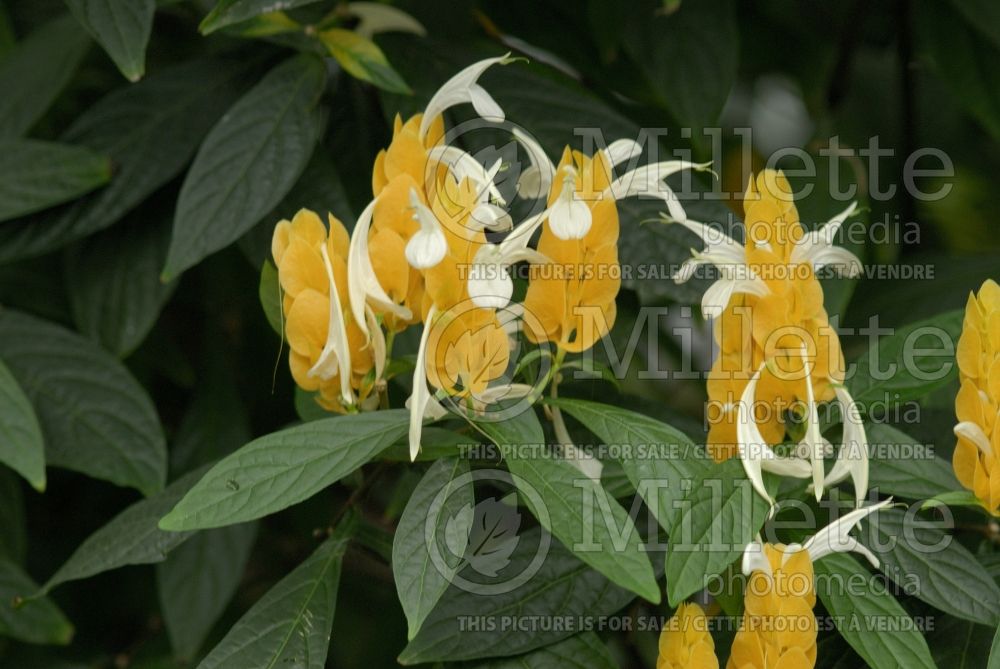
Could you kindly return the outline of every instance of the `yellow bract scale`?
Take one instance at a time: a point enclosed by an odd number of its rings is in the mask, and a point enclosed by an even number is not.
[[[656,665],[657,669],[718,669],[718,662],[714,650],[714,642],[708,630],[708,619],[701,607],[694,603],[685,603],[680,605],[675,613],[666,623],[659,638],[659,653]]]
[[[960,483],[975,494],[985,508],[995,515],[1000,515],[1000,430],[998,416],[1000,409],[1000,285],[991,279],[985,282],[977,295],[970,295],[966,308],[962,331],[957,348],[957,361],[960,372],[961,385],[955,401],[956,416],[960,424],[956,429],[958,439],[953,457],[953,467]]]

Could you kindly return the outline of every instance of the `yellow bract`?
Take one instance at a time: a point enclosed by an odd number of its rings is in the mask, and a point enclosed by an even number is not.
[[[523,308],[533,317],[526,320],[526,335],[534,342],[552,341],[567,352],[580,352],[591,348],[613,325],[616,315],[615,300],[621,285],[617,246],[619,231],[619,218],[614,198],[601,196],[611,179],[610,167],[601,151],[591,158],[567,147],[557,168],[549,198],[550,207],[559,196],[567,175],[574,179],[574,196],[588,204],[592,219],[591,228],[582,239],[559,239],[548,226],[543,227],[537,250],[552,262],[534,267]]]
[[[283,310],[285,322],[285,334],[291,349],[289,360],[292,375],[298,386],[307,391],[318,391],[317,401],[326,409],[343,413],[345,409],[340,397],[340,372],[326,379],[309,372],[318,361],[326,343],[330,324],[330,283],[321,248],[326,246],[346,326],[351,358],[351,387],[356,391],[358,401],[363,400],[371,393],[372,380],[366,380],[374,364],[371,347],[365,347],[365,338],[353,320],[348,304],[346,260],[349,242],[348,233],[340,221],[329,215],[329,232],[316,213],[303,208],[290,220],[281,220],[275,228],[272,239],[272,255],[277,267],[279,280],[283,293]]]
[[[1000,428],[997,424],[1000,410],[1000,286],[994,280],[986,280],[977,295],[970,295],[966,308],[962,332],[957,349],[957,360],[960,372],[961,386],[955,404],[957,417],[960,422],[956,429],[958,440],[953,457],[953,464],[956,475],[963,486],[972,491],[987,509],[995,515],[1000,515]]]
[[[732,646],[727,669],[807,669],[815,666],[817,626],[813,610],[815,605],[814,576],[812,563],[807,550],[786,551],[784,546],[767,544],[762,548],[771,568],[771,574],[754,570],[747,583],[744,615]]]
[[[714,335],[720,350],[708,378],[709,410],[709,451],[717,462],[736,456],[736,412],[723,410],[739,400],[749,380],[764,362],[768,363],[758,384],[755,411],[761,433],[769,444],[781,443],[785,434],[786,412],[806,404],[804,364],[809,364],[816,401],[832,400],[835,392],[830,384],[843,382],[844,362],[838,336],[831,326],[823,304],[823,291],[810,263],[791,261],[793,246],[804,234],[787,180],[780,172],[766,170],[750,181],[744,200],[747,267],[768,286],[765,295],[735,294],[716,323]],[[804,345],[807,352],[806,361],[800,353]]]
[[[657,660],[657,669],[717,669],[719,665],[714,652],[714,642],[708,630],[708,619],[699,605],[694,603],[685,603],[680,605],[675,613],[666,623],[659,638],[659,654]]]

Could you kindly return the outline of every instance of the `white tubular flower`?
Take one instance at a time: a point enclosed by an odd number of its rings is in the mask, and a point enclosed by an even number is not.
[[[496,232],[510,231],[513,226],[513,219],[507,211],[497,205],[488,203],[481,203],[476,205],[470,215],[467,226],[470,230],[477,231],[488,230]]]
[[[408,14],[392,6],[376,2],[352,2],[347,4],[347,12],[360,20],[354,29],[355,33],[370,40],[374,34],[385,32],[405,32],[422,36],[426,36],[426,30],[418,21]]]
[[[432,148],[428,153],[429,160],[445,164],[458,183],[467,178],[476,187],[477,201],[484,202],[491,201],[502,205],[506,203],[494,181],[502,166],[502,161],[498,160],[488,169],[473,156],[460,148],[449,145],[440,145]]]
[[[371,302],[384,311],[389,311],[404,320],[412,319],[412,313],[406,307],[396,304],[385,292],[379,282],[371,262],[368,249],[369,232],[376,200],[372,200],[361,214],[351,235],[348,257],[348,289],[350,305],[354,319],[366,337],[371,338],[373,332],[369,328],[365,313],[366,303]]]
[[[688,219],[683,220],[661,215],[663,221],[669,224],[676,223],[682,225],[702,238],[706,248],[700,252],[692,250],[692,257],[686,260],[675,274],[673,278],[676,283],[683,283],[691,279],[700,265],[710,265],[716,267],[721,277],[707,289],[702,299],[702,310],[704,318],[717,317],[724,311],[733,295],[738,293],[765,296],[769,291],[767,284],[749,267],[744,245],[717,228],[704,223]]]
[[[326,243],[322,243],[321,252],[329,284],[330,300],[330,310],[327,341],[316,363],[308,372],[308,376],[328,380],[339,372],[339,377],[342,401],[347,405],[353,404],[354,398],[351,383],[351,362],[345,322],[338,291]]]
[[[614,167],[625,161],[629,161],[639,156],[642,152],[642,146],[634,140],[628,139],[620,139],[614,141],[603,150],[604,155],[610,167]]]
[[[556,237],[563,240],[582,239],[590,230],[592,223],[592,214],[586,201],[578,198],[575,189],[575,171],[568,166],[564,177],[561,191],[549,212],[549,225],[552,232]]]
[[[830,266],[836,268],[840,274],[852,278],[861,275],[862,267],[860,260],[851,252],[843,248],[834,246],[834,239],[838,230],[845,220],[856,212],[858,208],[856,201],[839,214],[816,230],[805,233],[803,237],[794,244],[790,259],[792,263],[810,263],[816,271],[825,266]]]
[[[554,434],[558,444],[561,448],[563,457],[576,466],[583,474],[596,483],[600,483],[601,476],[603,469],[603,463],[592,454],[577,447],[569,434],[560,411],[557,407],[550,407],[552,418]]]
[[[518,179],[517,188],[519,196],[528,199],[538,199],[548,196],[556,169],[540,145],[529,135],[516,128],[512,130],[515,140],[526,150],[531,165],[522,171]]]
[[[974,445],[984,454],[988,457],[992,457],[993,453],[990,441],[981,426],[971,421],[963,421],[954,426],[953,431],[956,437],[963,437]]]
[[[419,345],[416,362],[413,374],[411,395],[405,403],[410,412],[409,431],[408,436],[411,461],[415,460],[420,449],[422,428],[425,417],[435,419],[443,417],[447,412],[434,397],[428,385],[426,375],[426,355],[430,330],[437,312],[436,307],[432,305],[428,313]]]
[[[682,222],[687,219],[686,213],[671,188],[665,184],[665,179],[675,173],[689,169],[700,171],[707,171],[711,163],[694,163],[686,161],[668,161],[645,165],[629,171],[612,182],[604,191],[604,197],[612,197],[617,200],[638,195],[652,196],[664,200],[672,218]]]
[[[470,102],[479,116],[489,121],[501,122],[506,118],[503,110],[484,88],[476,82],[486,69],[496,64],[507,64],[513,61],[509,52],[503,56],[482,60],[467,67],[447,81],[432,97],[424,111],[419,132],[420,139],[424,139],[433,120],[450,107]]]
[[[747,384],[737,406],[737,437],[738,453],[748,478],[754,490],[773,506],[775,502],[770,496],[764,484],[762,472],[766,470],[784,476],[799,478],[809,478],[812,474],[812,468],[808,462],[798,457],[781,457],[776,454],[763,437],[756,423],[753,410],[755,402],[756,387],[765,364],[761,366]]]
[[[449,249],[443,228],[432,211],[420,201],[417,191],[411,187],[410,194],[410,205],[414,212],[412,217],[420,224],[420,228],[408,241],[405,248],[405,255],[410,265],[416,269],[427,269],[433,267],[442,261]]]
[[[365,313],[368,329],[372,334],[370,342],[372,347],[376,379],[382,379],[387,358],[387,349],[385,335],[379,326],[376,316],[370,305],[366,305]]]
[[[763,542],[759,534],[755,540],[748,544],[744,551],[741,562],[741,571],[745,576],[749,576],[754,572],[761,572],[771,576],[772,572],[771,565],[763,550]]]
[[[475,306],[483,308],[503,309],[508,305],[513,292],[513,283],[508,271],[509,266],[521,261],[541,263],[550,261],[547,257],[527,246],[533,233],[538,227],[548,212],[543,212],[524,221],[499,244],[487,243],[480,247],[474,258],[467,282],[467,290]]]
[[[849,535],[850,531],[862,520],[871,514],[887,507],[893,503],[891,498],[877,504],[862,507],[843,515],[818,532],[805,543],[802,548],[808,551],[811,560],[815,562],[832,553],[856,552],[864,556],[874,567],[878,568],[880,563],[877,557],[866,547]]]
[[[800,444],[804,445],[811,461],[812,469],[813,488],[817,502],[821,499],[824,487],[824,454],[827,443],[820,433],[819,425],[818,408],[811,379],[811,372],[806,350],[803,345],[802,352],[802,358],[805,375],[805,380],[807,399],[806,432]]]
[[[845,388],[835,386],[835,393],[843,412],[843,443],[838,458],[830,472],[826,477],[824,485],[829,488],[850,477],[854,487],[856,503],[860,507],[868,490],[869,463],[868,442],[859,407]]]

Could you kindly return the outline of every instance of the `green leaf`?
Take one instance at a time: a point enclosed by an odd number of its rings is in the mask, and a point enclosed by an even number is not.
[[[4,362],[0,358],[0,462],[9,466],[24,477],[36,490],[44,491],[46,485],[44,444],[40,425],[29,400]],[[5,530],[0,529],[0,535]]]
[[[400,663],[408,665],[437,661],[457,661],[522,654],[560,641],[572,635],[574,630],[563,627],[543,625],[529,626],[515,634],[501,627],[505,617],[516,616],[523,620],[546,618],[586,623],[614,614],[635,597],[631,593],[613,584],[602,575],[587,566],[562,545],[536,527],[519,535],[518,545],[510,556],[511,562],[493,577],[483,576],[480,582],[451,586],[426,620],[417,636],[406,646],[398,658]],[[472,578],[472,568],[467,568],[461,574]],[[539,553],[544,558],[539,566],[534,564]]]
[[[151,31],[156,5],[155,0],[66,0],[67,5],[80,23],[101,45],[125,77],[132,82],[138,81],[145,73],[145,54]]]
[[[175,214],[173,235],[163,276],[169,279],[234,241],[251,228],[281,200],[302,173],[318,141],[322,117],[317,105],[326,83],[326,69],[321,59],[310,55],[299,55],[273,69],[235,104],[215,126],[202,144],[181,189]]]
[[[153,213],[147,218],[141,210],[126,223],[83,240],[70,249],[67,258],[68,290],[75,323],[79,331],[118,357],[124,358],[136,349],[148,335],[177,284],[164,284],[159,278],[169,232],[169,220],[161,212],[158,218]]]
[[[329,648],[343,556],[348,544],[347,537],[336,535],[322,544],[311,556],[272,588],[242,617],[223,639],[199,665],[197,669],[246,669],[250,667],[299,667],[303,669],[324,669]]]
[[[641,10],[632,12],[623,45],[649,82],[660,104],[667,108],[681,126],[707,127],[715,123],[735,82],[739,57],[739,34],[735,5],[731,0],[700,0],[696,2],[683,2],[678,11],[667,14],[657,11],[656,2],[645,2]]]
[[[851,394],[863,411],[882,402],[899,403],[919,399],[957,377],[957,371],[954,356],[963,321],[963,311],[954,311],[896,329],[893,334],[883,337],[854,363],[854,375],[846,382]]]
[[[262,264],[258,292],[259,297],[266,319],[276,334],[283,338],[283,327],[282,298],[277,269],[273,262],[269,259]]]
[[[1000,138],[1000,72],[992,65],[1000,55],[1000,47],[965,19],[949,3],[926,0],[915,4],[914,23],[917,45],[925,60],[929,61],[936,72],[957,100],[996,138]]]
[[[542,525],[582,560],[617,584],[631,590],[653,603],[660,602],[660,591],[650,562],[642,547],[643,541],[628,512],[597,483],[586,476],[573,462],[546,448],[542,428],[533,410],[527,410],[503,421],[478,423],[478,427],[498,446],[511,473],[522,499]]]
[[[976,497],[974,493],[968,490],[953,490],[936,495],[926,500],[921,506],[921,510],[924,510],[940,506],[963,506],[983,509],[982,502]]]
[[[865,428],[870,446],[869,475],[869,485],[883,494],[918,500],[930,498],[942,493],[954,491],[961,487],[949,463],[934,455],[933,446],[922,444],[895,428],[887,425],[869,423]]]
[[[354,32],[338,28],[334,28],[320,32],[319,37],[331,54],[346,71],[356,78],[369,82],[380,88],[393,93],[410,94],[412,92],[400,75],[394,70],[381,50],[374,42]]]
[[[499,659],[475,664],[474,669],[615,669],[619,666],[609,650],[595,633],[588,631],[569,638],[563,641],[517,657]]]
[[[1000,669],[1000,627],[998,627],[995,635],[989,655],[987,669]]]
[[[949,669],[981,669],[987,665],[994,633],[993,629],[948,615],[940,614],[934,616],[933,628],[926,631],[925,635],[934,660],[937,666]]]
[[[32,217],[0,225],[0,263],[43,254],[112,225],[155,191],[175,177],[189,161],[205,134],[234,98],[236,86],[254,63],[204,59],[190,62],[165,70],[138,83],[114,90],[84,112],[61,138],[63,142],[87,147],[99,153],[111,156],[115,168],[113,177],[108,186],[69,205]]]
[[[842,635],[859,655],[874,669],[894,669],[898,667],[934,669],[935,665],[931,657],[926,641],[915,626],[907,626],[906,620],[910,617],[895,598],[881,586],[872,587],[861,593],[857,584],[871,582],[871,574],[849,554],[831,554],[814,563],[818,595]]]
[[[687,435],[669,425],[635,412],[595,402],[571,399],[560,399],[549,401],[575,418],[605,443],[622,447],[619,460],[633,488],[641,494],[663,528],[668,531],[673,525],[680,510],[674,503],[686,496],[685,486],[706,474],[710,464],[702,448],[698,449]],[[650,483],[666,486],[649,488]]]
[[[250,19],[260,15],[293,8],[315,3],[320,0],[219,0],[209,14],[204,18],[199,27],[200,32],[205,36],[224,27]]]
[[[78,197],[107,182],[111,176],[111,164],[108,158],[82,147],[25,139],[0,140],[0,222],[15,218],[60,204]]]
[[[0,138],[16,138],[26,133],[48,109],[72,77],[90,43],[90,39],[73,18],[67,14],[44,25],[32,33],[12,50],[0,63],[0,90],[4,91],[0,99]]]
[[[952,4],[966,19],[970,24],[978,29],[992,41],[994,45],[1000,48],[1000,5],[990,0],[951,0]]]
[[[0,637],[8,637],[29,643],[42,644],[68,645],[74,633],[74,627],[50,599],[42,597],[20,602],[19,607],[12,604],[37,591],[39,587],[32,580],[19,566],[5,558],[0,557]]]
[[[910,516],[899,510],[883,510],[862,528],[860,539],[880,560],[880,569],[895,582],[917,597],[938,609],[957,617],[993,627],[1000,623],[1000,588],[975,558],[956,540],[939,529],[928,525],[926,520]]]
[[[314,421],[256,439],[215,465],[160,523],[161,529],[179,531],[225,526],[259,518],[286,508],[306,499],[349,474],[379,454],[407,431],[409,420],[408,411],[400,409],[341,416]]]
[[[176,657],[185,660],[194,658],[213,626],[225,609],[240,583],[257,533],[257,523],[247,523],[197,533],[170,554],[166,560],[157,566],[157,578],[159,598],[168,635]]]
[[[474,501],[472,481],[469,477],[469,461],[463,458],[444,458],[435,462],[420,481],[402,515],[394,537],[392,553],[393,574],[398,595],[408,622],[408,639],[412,640],[435,605],[447,589],[454,575],[464,565],[462,560],[472,525],[472,512]],[[455,532],[462,537],[461,551],[452,551],[444,540],[446,532]],[[432,556],[431,541],[436,548]]]
[[[134,487],[147,496],[162,489],[166,476],[166,448],[157,413],[145,391],[120,362],[91,342],[61,327],[13,310],[0,308],[0,353],[35,408],[42,428],[48,464],[67,468],[123,486]]]
[[[0,558],[6,558],[17,564],[23,564],[26,554],[27,544],[24,502],[20,479],[8,468],[0,466]]]
[[[694,484],[670,533],[665,568],[668,597],[671,606],[675,606],[706,585],[711,577],[720,573],[740,555],[757,534],[766,519],[769,509],[769,503],[753,490],[738,459],[734,458],[711,468]]]
[[[82,543],[41,589],[40,594],[46,594],[60,584],[81,579],[129,565],[152,564],[161,562],[167,558],[167,554],[190,537],[192,533],[179,533],[163,531],[158,526],[159,519],[186,493],[204,472],[204,468],[189,473],[168,486],[162,491],[128,507],[91,535]]]

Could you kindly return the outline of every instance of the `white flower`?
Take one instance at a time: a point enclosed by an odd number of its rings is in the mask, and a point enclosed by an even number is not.
[[[523,198],[532,199],[537,199],[548,196],[555,173],[555,167],[549,159],[540,145],[530,136],[515,127],[512,132],[516,141],[523,146],[529,156],[530,166],[521,171],[517,185],[518,194]]]
[[[368,249],[368,238],[376,199],[369,203],[359,218],[351,235],[348,257],[348,289],[350,305],[354,319],[363,333],[370,339],[373,330],[369,328],[365,312],[367,303],[371,302],[381,310],[390,312],[405,321],[413,317],[409,309],[396,303],[386,294],[379,281],[372,265]]]
[[[408,14],[392,6],[377,2],[352,2],[347,4],[347,12],[360,19],[353,32],[370,40],[374,34],[385,32],[406,32],[422,36],[426,35],[426,30],[418,21]]]
[[[465,68],[446,82],[432,97],[424,111],[419,133],[421,139],[425,138],[433,120],[450,107],[470,102],[479,116],[489,121],[502,122],[505,117],[503,110],[490,95],[477,81],[486,69],[495,64],[507,64],[513,61],[509,53],[503,56],[479,61]]]
[[[955,435],[966,439],[976,446],[982,453],[988,457],[992,457],[993,453],[989,439],[986,435],[981,426],[971,421],[964,421],[955,425],[953,429]]]
[[[460,148],[449,145],[440,145],[432,148],[428,154],[429,160],[447,165],[451,173],[459,184],[466,178],[476,187],[477,203],[492,202],[502,205],[506,203],[494,181],[502,166],[502,161],[498,159],[489,169],[484,166],[473,156]]]
[[[602,151],[608,164],[612,168],[623,162],[632,160],[640,155],[642,151],[642,146],[634,140],[628,139],[620,139],[614,141],[604,149]]]
[[[405,255],[410,265],[416,269],[428,269],[440,263],[447,253],[448,249],[447,239],[440,223],[432,211],[422,203],[415,188],[410,188],[410,205],[413,210],[413,219],[420,224],[420,229],[412,235],[405,248]]]
[[[575,189],[575,181],[576,171],[571,167],[566,167],[561,190],[549,213],[549,226],[553,234],[561,240],[582,239],[589,231],[592,224],[592,214],[587,202],[578,198]]]
[[[410,412],[409,431],[408,436],[411,461],[415,460],[419,451],[423,422],[425,418],[437,419],[443,417],[447,412],[434,397],[428,385],[426,375],[426,357],[429,335],[436,314],[436,307],[432,305],[428,313],[422,333],[413,374],[411,395],[407,400],[406,405]]]
[[[686,220],[687,216],[677,197],[669,186],[665,184],[665,179],[675,173],[689,169],[700,171],[707,171],[711,163],[698,164],[686,161],[668,161],[649,164],[631,170],[615,180],[605,189],[604,194],[617,200],[638,195],[650,196],[661,199],[665,202],[672,217],[680,222]]]
[[[850,277],[855,277],[861,275],[862,267],[860,261],[854,254],[847,250],[833,245],[836,233],[845,220],[857,211],[856,201],[835,217],[815,230],[804,234],[802,238],[795,243],[790,258],[792,263],[810,263],[816,271],[825,266],[836,267],[840,274]]]
[[[554,434],[562,455],[592,481],[599,484],[603,468],[603,463],[591,453],[577,447],[569,434],[561,413],[558,407],[550,406]]]
[[[532,235],[549,212],[545,211],[525,220],[499,244],[487,243],[481,246],[476,253],[467,281],[467,288],[470,298],[477,307],[485,308],[502,309],[507,306],[513,293],[513,283],[508,271],[509,267],[518,262],[523,261],[538,263],[548,262],[549,258],[527,246]]]
[[[355,402],[351,384],[351,373],[352,369],[345,322],[338,291],[326,243],[321,244],[321,252],[329,284],[330,301],[328,336],[323,349],[316,363],[308,372],[309,377],[317,377],[323,380],[330,379],[340,371],[339,377],[342,401],[346,406]]]
[[[794,553],[804,550],[808,552],[810,561],[814,563],[826,556],[835,553],[856,552],[864,556],[875,568],[879,567],[880,561],[869,549],[850,536],[850,531],[862,520],[871,514],[881,510],[892,504],[891,498],[879,503],[859,508],[841,516],[818,532],[803,544],[789,544],[784,549],[783,561],[787,561]],[[763,543],[759,536],[744,549],[741,567],[743,573],[747,576],[756,571],[771,574],[771,566],[763,550]]]

